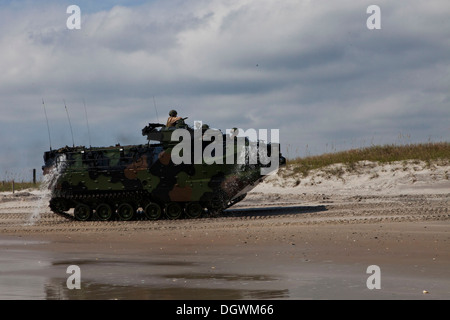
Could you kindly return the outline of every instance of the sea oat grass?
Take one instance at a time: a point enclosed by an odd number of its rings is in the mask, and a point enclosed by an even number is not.
[[[446,142],[440,142],[436,143],[411,144],[405,145],[393,145],[375,146],[332,153],[315,156],[311,156],[300,158],[288,159],[288,166],[293,174],[301,173],[305,178],[311,170],[323,168],[331,165],[340,163],[345,165],[348,171],[357,171],[359,161],[365,161],[376,162],[384,164],[399,161],[406,163],[411,160],[416,161],[424,161],[429,167],[432,163],[439,162],[444,165],[449,163],[450,159],[450,143]],[[337,172],[337,174],[342,174],[342,172]]]
[[[14,182],[14,191],[21,191],[27,189],[38,189],[40,185],[40,183],[33,184],[32,182]],[[11,181],[0,181],[0,192],[12,192],[13,190],[13,182]]]

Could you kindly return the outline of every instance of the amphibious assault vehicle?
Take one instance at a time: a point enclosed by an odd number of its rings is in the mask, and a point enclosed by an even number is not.
[[[67,218],[79,220],[122,220],[143,219],[156,220],[162,218],[173,219],[186,218],[197,218],[205,214],[215,215],[245,198],[247,192],[257,185],[265,177],[261,173],[261,168],[268,168],[267,164],[248,162],[252,144],[247,137],[243,146],[243,153],[239,154],[239,144],[232,144],[231,152],[225,141],[231,137],[219,131],[223,139],[222,150],[211,148],[213,141],[217,143],[217,136],[209,141],[202,138],[207,131],[203,126],[200,133],[180,120],[176,127],[166,127],[161,124],[150,124],[142,129],[142,135],[147,137],[148,143],[139,145],[96,147],[72,146],[44,152],[43,175],[52,176],[50,207],[52,211]],[[192,143],[192,147],[181,150],[176,149],[180,139],[171,140],[176,129],[184,129]],[[256,148],[266,148],[268,157],[273,149],[277,151],[277,165],[285,165],[285,158],[279,154],[279,144],[268,144],[257,141]],[[177,150],[177,155],[190,157],[192,161],[174,162],[173,150]],[[222,155],[221,161],[210,163],[205,155],[205,150],[209,156]],[[194,159],[195,151],[202,151],[201,161]],[[240,163],[237,158],[244,155],[245,161]],[[189,147],[188,141],[182,140]],[[233,161],[229,161],[230,154]]]

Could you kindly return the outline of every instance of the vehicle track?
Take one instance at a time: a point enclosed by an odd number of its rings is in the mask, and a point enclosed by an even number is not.
[[[0,232],[7,233],[92,232],[124,231],[129,232],[136,230],[186,230],[199,229],[268,227],[292,225],[357,223],[379,223],[385,221],[413,221],[450,220],[450,194],[415,195],[383,195],[359,196],[325,195],[293,195],[283,196],[255,194],[225,211],[219,216],[194,219],[169,220],[165,219],[154,221],[137,219],[130,221],[80,221],[70,220],[51,212],[46,201],[37,197],[18,197],[11,199],[0,199]]]

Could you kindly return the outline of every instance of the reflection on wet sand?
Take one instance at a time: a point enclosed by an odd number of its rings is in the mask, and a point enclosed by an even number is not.
[[[0,299],[43,299],[52,300],[59,299],[108,300],[112,299],[125,300],[141,300],[145,299],[158,300],[206,300],[213,299],[217,300],[238,299],[280,299],[289,298],[289,290],[273,284],[278,283],[280,279],[272,275],[244,273],[221,273],[205,267],[204,262],[155,258],[131,258],[121,260],[111,257],[93,258],[88,255],[81,256],[77,259],[67,258],[66,254],[61,254],[57,256],[38,251],[20,250],[15,249],[0,257],[0,269],[3,273],[0,277]],[[67,267],[71,265],[78,265],[81,270],[81,289],[67,289]]]
[[[74,300],[78,299],[85,300],[173,300],[210,300],[208,299],[221,300],[254,299],[281,299],[289,297],[289,290],[263,290],[241,289],[217,288],[206,288],[176,287],[156,288],[144,286],[128,286],[114,285],[85,281],[83,282],[81,290],[69,290],[65,285],[65,279],[51,279],[51,281],[45,285],[45,299],[50,300]]]
[[[289,297],[289,290],[259,289],[266,287],[265,283],[280,280],[274,276],[258,274],[244,274],[211,272],[201,273],[197,272],[202,265],[194,262],[177,260],[139,260],[127,261],[105,258],[101,259],[66,259],[52,261],[54,267],[73,265],[78,265],[83,270],[89,270],[89,274],[96,274],[95,280],[83,280],[81,290],[68,290],[63,279],[53,279],[45,286],[46,299],[151,299],[155,300],[199,299],[203,300],[212,299],[280,299]],[[122,270],[128,270],[127,278],[112,278],[107,276],[113,274],[123,274]],[[149,266],[156,267],[149,270]],[[102,270],[106,272],[100,276]]]
[[[168,260],[162,261],[131,261],[133,262],[120,260],[110,259],[67,259],[65,260],[61,260],[53,261],[51,265],[57,266],[61,265],[65,266],[72,265],[79,265],[77,266],[86,265],[96,265],[100,264],[105,266],[108,265],[129,265],[132,263],[138,265],[164,266],[189,266],[196,265],[192,262],[174,260],[166,261]]]
[[[219,274],[215,273],[213,274],[207,273],[209,274],[181,274],[167,275],[164,277],[175,279],[204,279],[211,280],[213,279],[231,281],[273,281],[277,280],[277,278],[265,275],[250,275],[244,274],[246,275],[240,274]]]

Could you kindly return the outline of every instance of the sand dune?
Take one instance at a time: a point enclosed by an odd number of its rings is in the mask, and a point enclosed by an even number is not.
[[[283,172],[269,177],[248,194],[246,199],[227,210],[220,217],[182,220],[85,222],[71,221],[50,212],[47,205],[48,197],[44,191],[36,190],[0,194],[0,247],[3,253],[0,258],[0,299],[275,299],[450,299],[450,194],[449,165],[411,161],[384,165],[364,162],[349,171],[345,166],[339,165],[312,172],[306,178]],[[82,290],[69,290],[66,286],[66,268],[70,265],[79,265],[82,271]],[[369,276],[366,271],[371,264],[381,268],[381,289],[370,290],[366,283]]]

